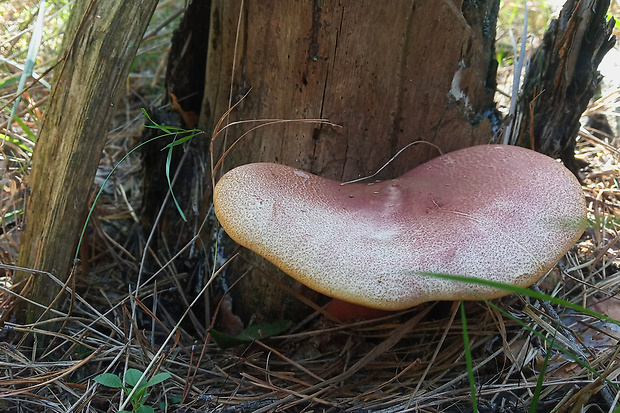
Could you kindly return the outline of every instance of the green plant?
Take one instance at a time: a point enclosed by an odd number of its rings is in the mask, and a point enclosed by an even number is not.
[[[537,410],[538,404],[544,384],[545,380],[545,375],[547,368],[548,363],[551,355],[551,350],[555,344],[555,335],[551,342],[551,347],[547,350],[540,372],[535,389],[534,395],[533,395],[530,406],[529,413],[535,413]]]
[[[291,324],[291,320],[281,320],[270,323],[255,324],[248,327],[236,336],[233,336],[222,333],[212,328],[209,331],[210,335],[220,348],[224,349],[233,347],[237,345],[247,344],[254,341],[263,339],[280,334],[289,328]]]
[[[464,305],[462,300],[460,304],[461,314],[462,330],[464,347],[465,353],[466,365],[468,374],[468,378],[470,386],[470,393],[472,404],[472,409],[473,413],[478,413],[478,405],[477,401],[476,388],[470,344],[468,332],[467,327],[466,315]]]
[[[74,260],[78,259],[80,248],[91,218],[98,200],[103,192],[105,186],[112,175],[124,160],[135,151],[145,145],[158,139],[173,136],[173,142],[164,147],[163,150],[168,150],[166,165],[166,176],[171,192],[172,198],[183,220],[187,220],[172,191],[172,185],[170,177],[170,167],[173,148],[203,133],[201,129],[194,129],[188,130],[176,127],[160,125],[153,121],[144,108],[142,111],[146,117],[153,124],[144,126],[148,128],[159,129],[163,134],[149,139],[141,143],[132,149],[121,158],[108,174],[96,195],[91,207],[87,215],[86,220],[81,232],[78,243]]]
[[[171,377],[170,373],[158,373],[147,381],[142,371],[135,369],[128,369],[125,373],[124,377],[125,385],[117,375],[110,373],[103,373],[93,379],[98,383],[111,388],[121,388],[129,397],[133,408],[133,412],[138,413],[155,413],[152,407],[144,405],[146,399],[149,395],[148,388],[160,383]],[[130,413],[127,411],[123,410],[118,413]]]
[[[499,282],[481,279],[475,277],[431,272],[423,272],[422,274],[427,276],[480,285],[501,289],[551,303],[562,306],[595,318],[601,320],[620,326],[620,321],[590,309],[559,298],[526,288]],[[594,375],[599,377],[602,375],[588,363],[588,360],[583,360],[578,356],[560,345],[556,344],[555,336],[550,338],[540,332],[535,330],[509,312],[499,307],[488,300],[484,300],[485,303],[516,323],[527,329],[542,340],[550,344],[550,349],[556,348],[565,354],[582,367]],[[620,390],[620,386],[613,382],[605,378],[605,382],[610,385],[616,390]],[[469,343],[465,343],[466,358],[469,346]],[[471,382],[472,376],[471,371],[467,370]],[[620,413],[620,407],[613,411]],[[546,363],[543,368],[546,369]],[[537,403],[538,399],[533,401]]]
[[[180,403],[182,399],[182,397],[178,396],[173,396],[168,402],[164,401],[160,402],[159,406],[160,410],[164,411],[168,408],[169,408],[171,404]]]
[[[582,358],[556,342],[557,329],[551,338],[532,327],[509,312],[488,300],[483,300],[488,306],[523,328],[528,330],[542,342],[546,342],[548,346],[538,377],[532,398],[529,403],[529,413],[538,412],[538,406],[545,383],[547,369],[553,350],[558,350],[567,356],[589,373],[603,381],[613,389],[618,391],[618,385],[607,378],[605,373],[600,372],[590,365],[587,358]],[[526,288],[489,280],[479,279],[474,277],[439,273],[423,272],[426,276],[492,287],[508,291],[562,306],[604,321],[620,326],[620,321],[592,310],[559,298]],[[479,412],[473,362],[465,312],[462,301],[460,305],[465,359],[473,412]],[[620,408],[616,408],[613,413],[620,413]]]

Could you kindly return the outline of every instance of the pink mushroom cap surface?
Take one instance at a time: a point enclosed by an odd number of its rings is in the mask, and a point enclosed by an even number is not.
[[[287,166],[268,163],[247,164],[233,169],[221,178],[214,189],[215,213],[223,228],[233,240],[263,256],[296,280],[323,294],[368,307],[389,310],[405,309],[426,301],[490,299],[509,294],[507,290],[432,277],[422,273],[443,273],[476,277],[523,287],[530,286],[547,273],[581,236],[586,227],[586,210],[583,192],[575,176],[561,164],[542,154],[519,147],[503,145],[484,145],[454,151],[423,164],[395,179],[372,183],[343,184]]]

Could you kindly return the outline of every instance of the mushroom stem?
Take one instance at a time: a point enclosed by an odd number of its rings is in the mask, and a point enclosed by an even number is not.
[[[333,319],[342,322],[353,320],[370,320],[383,317],[393,313],[392,311],[382,310],[348,302],[335,298],[334,298],[328,302],[324,309]]]

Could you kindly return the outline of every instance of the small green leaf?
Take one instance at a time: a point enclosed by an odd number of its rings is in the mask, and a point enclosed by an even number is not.
[[[154,413],[154,409],[152,407],[144,405],[142,405],[135,410],[136,413]]]
[[[270,323],[258,324],[252,325],[246,328],[243,332],[239,334],[238,338],[248,341],[258,340],[271,337],[279,334],[285,331],[290,327],[291,323],[289,320],[281,320],[274,322]]]
[[[76,347],[73,354],[81,359],[93,353],[93,350],[90,349],[84,346],[80,345]]]
[[[172,404],[180,403],[182,399],[181,396],[174,396],[167,401],[163,401],[159,403],[160,410],[164,410]]]
[[[94,377],[94,381],[105,386],[112,388],[121,388],[123,387],[121,379],[117,375],[109,373],[104,373]]]
[[[239,345],[243,344],[247,344],[247,340],[243,340],[227,334],[222,333],[214,329],[209,329],[209,333],[218,346],[222,349],[227,349]]]
[[[209,332],[214,340],[220,348],[224,349],[254,341],[274,336],[283,332],[289,328],[291,323],[289,320],[280,320],[272,323],[258,324],[247,327],[243,332],[236,336],[233,336],[222,333],[214,329],[210,329]]]
[[[150,379],[148,380],[146,384],[148,387],[153,386],[162,382],[170,378],[171,376],[169,373],[165,372],[161,373],[159,373],[155,375]]]
[[[135,369],[128,369],[125,374],[124,378],[126,383],[131,386],[134,387],[138,384],[138,382],[144,373],[139,370]],[[143,379],[143,382],[146,382],[146,379]]]

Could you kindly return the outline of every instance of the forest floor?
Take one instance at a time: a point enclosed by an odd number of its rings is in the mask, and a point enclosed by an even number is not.
[[[605,136],[584,126],[578,140],[577,157],[588,163],[580,174],[588,208],[588,227],[580,242],[526,295],[513,295],[487,302],[461,303],[430,303],[370,321],[338,323],[325,319],[313,309],[302,322],[281,321],[248,327],[245,335],[231,337],[210,325],[218,313],[233,317],[226,300],[203,287],[213,270],[205,258],[203,279],[185,271],[176,258],[177,249],[150,249],[140,221],[142,168],[138,152],[119,164],[95,207],[78,272],[61,298],[67,304],[63,311],[53,311],[53,321],[16,324],[12,312],[22,287],[11,285],[11,276],[19,249],[19,229],[22,221],[27,167],[49,89],[42,83],[28,90],[16,115],[15,131],[8,134],[2,153],[0,253],[0,323],[0,410],[8,412],[114,412],[120,410],[186,412],[366,412],[471,411],[474,398],[479,412],[540,412],[613,411],[620,405],[619,363],[620,317],[620,273],[618,269],[620,253],[620,154],[617,136]],[[157,107],[162,95],[166,52],[172,25],[183,1],[163,1],[145,38],[117,111],[95,182],[92,198],[114,167],[142,138],[144,118],[142,108]],[[20,69],[10,63],[0,82],[1,102],[10,109],[0,115],[1,122],[8,120]],[[612,113],[617,107],[617,91],[592,104],[587,115]],[[152,380],[147,399],[129,395],[139,370]],[[22,50],[28,47],[9,37],[0,44]],[[125,378],[127,394],[118,388],[112,376]],[[56,37],[50,32],[43,47],[55,48]],[[541,292],[554,299],[541,300],[535,296]],[[61,16],[65,6],[59,2],[56,11]],[[464,332],[470,342],[464,346]]]

